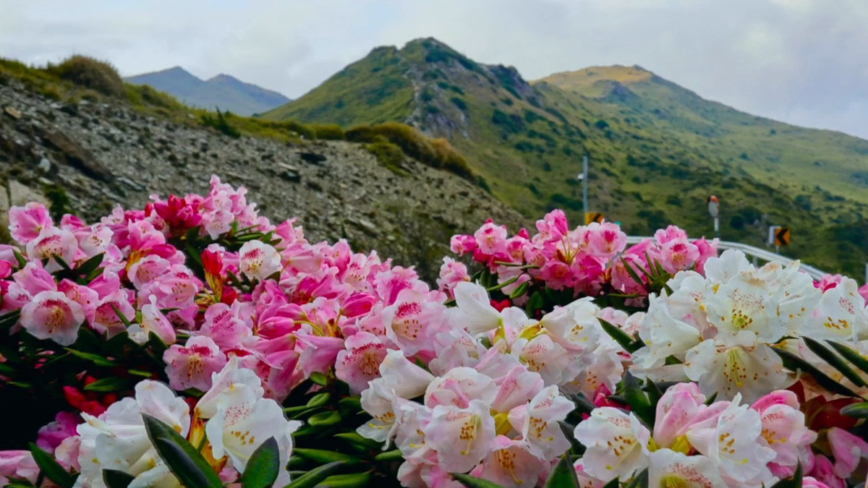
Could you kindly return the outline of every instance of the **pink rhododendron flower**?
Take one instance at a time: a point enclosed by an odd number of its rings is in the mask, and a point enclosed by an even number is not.
[[[271,246],[258,241],[251,241],[244,244],[238,252],[239,260],[239,271],[245,275],[252,279],[264,280],[273,274],[279,272],[282,268],[279,253]]]
[[[781,467],[791,468],[794,472],[797,463],[808,456],[801,454],[810,449],[810,445],[817,439],[817,434],[806,427],[805,422],[805,415],[799,409],[799,403],[795,393],[780,389],[761,398],[750,407],[760,413],[762,424],[762,441],[778,454],[774,459],[774,464]],[[811,467],[802,461],[804,470],[809,471]]]
[[[30,451],[18,450],[0,451],[0,483],[4,486],[10,484],[10,478],[26,479],[32,483],[36,483],[40,470],[33,457]]]
[[[439,289],[451,295],[451,291],[458,283],[471,281],[466,265],[453,259],[448,257],[444,257],[437,282]]]
[[[176,339],[175,329],[169,321],[157,306],[155,296],[151,295],[149,298],[149,303],[141,307],[140,314],[141,318],[139,322],[131,325],[128,329],[129,337],[136,342],[140,344],[146,343],[150,338],[150,334],[154,334],[165,344],[173,344]]]
[[[79,329],[85,319],[84,312],[79,304],[71,300],[61,292],[53,291],[44,291],[34,296],[21,310],[20,324],[32,335],[40,339],[50,339],[61,345],[67,346],[72,344],[76,341]]]
[[[55,227],[46,227],[33,239],[29,241],[26,247],[27,255],[31,260],[49,260],[46,266],[46,270],[50,272],[56,271],[62,269],[62,267],[55,258],[55,256],[63,260],[67,265],[72,266],[78,251],[78,243],[75,237],[71,232],[59,229]]]
[[[182,346],[176,344],[169,347],[165,352],[163,358],[166,364],[166,372],[172,388],[179,391],[194,388],[204,392],[210,389],[212,382],[212,375],[222,370],[227,362],[226,357],[214,341],[205,336],[193,336],[187,340],[186,344]]]
[[[77,426],[82,422],[81,416],[75,413],[61,411],[56,415],[55,420],[39,429],[37,443],[39,447],[47,452],[52,453],[66,439],[75,435]]]
[[[852,434],[838,427],[833,427],[828,432],[827,437],[835,459],[834,472],[837,476],[845,479],[849,478],[859,463],[861,459],[868,458],[868,443],[859,437]]]
[[[368,387],[368,382],[378,377],[380,364],[387,354],[386,347],[377,336],[364,332],[358,332],[345,340],[346,349],[338,352],[335,365],[335,371],[337,378],[347,383],[354,394],[360,393]]]
[[[25,245],[40,235],[44,229],[52,227],[53,224],[47,208],[40,203],[32,202],[22,207],[12,207],[9,211],[9,231],[12,237],[19,243]]]

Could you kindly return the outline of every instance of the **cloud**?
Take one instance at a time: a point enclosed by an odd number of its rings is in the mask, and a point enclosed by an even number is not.
[[[868,66],[864,62],[864,48],[868,43],[868,2],[859,0],[603,0],[432,0],[423,3],[392,0],[352,1],[206,0],[136,2],[131,0],[65,2],[0,0],[0,55],[35,63],[58,60],[75,51],[111,60],[126,75],[180,65],[205,78],[224,72],[296,98],[379,44],[402,45],[412,38],[434,36],[481,62],[515,65],[528,79],[593,65],[638,64],[704,96],[749,112],[807,126],[836,129],[868,138]]]

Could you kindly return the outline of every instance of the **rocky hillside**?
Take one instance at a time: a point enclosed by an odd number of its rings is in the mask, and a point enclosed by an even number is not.
[[[868,194],[864,177],[868,169],[868,141],[833,132],[800,128],[747,114],[706,99],[639,67],[593,68],[556,75],[530,83],[513,67],[478,63],[433,38],[413,40],[402,48],[378,47],[363,59],[353,63],[304,96],[263,115],[266,119],[353,125],[398,122],[414,125],[430,136],[445,137],[464,154],[470,168],[485,178],[494,195],[531,219],[554,206],[565,209],[572,220],[580,220],[583,212],[578,175],[584,153],[591,156],[590,210],[604,212],[609,220],[622,222],[629,234],[644,235],[672,222],[699,236],[713,233],[705,201],[711,193],[721,197],[722,238],[764,246],[769,224],[793,227],[793,246],[784,252],[822,268],[862,276],[868,253]]]
[[[116,204],[141,207],[152,193],[163,195],[206,191],[212,173],[231,184],[247,186],[250,200],[258,202],[265,215],[277,220],[296,216],[312,240],[346,238],[359,250],[374,249],[402,264],[424,266],[418,270],[429,279],[436,275],[438,258],[448,253],[448,240],[453,233],[472,231],[490,217],[516,228],[527,220],[461,178],[405,158],[398,170],[386,168],[361,145],[342,141],[313,141],[283,142],[269,138],[241,137],[236,139],[208,129],[145,114],[123,102],[110,100],[65,102],[39,94],[15,80],[0,78],[0,167],[7,194],[0,194],[0,209],[29,200],[43,197],[44,188],[63,188],[77,214],[91,220],[109,211]]]

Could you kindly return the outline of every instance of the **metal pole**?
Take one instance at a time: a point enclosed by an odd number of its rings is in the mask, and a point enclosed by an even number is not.
[[[588,186],[588,171],[589,173],[588,157],[586,154],[583,158],[583,210],[586,214],[590,211],[589,207]]]
[[[719,217],[715,217],[714,220],[714,229],[715,235],[718,239],[720,238],[720,234]]]

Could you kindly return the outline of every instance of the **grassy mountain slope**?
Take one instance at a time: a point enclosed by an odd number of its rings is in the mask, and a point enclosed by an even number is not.
[[[196,77],[179,66],[165,70],[125,78],[128,83],[139,85],[149,85],[156,89],[170,94],[187,104],[198,108],[227,110],[237,114],[247,116],[272,109],[290,101],[288,98],[279,93],[251,84],[243,82],[229,75],[221,74],[204,81]]]
[[[525,81],[514,68],[476,63],[434,39],[419,39],[401,48],[377,48],[367,57],[351,65],[299,99],[263,115],[266,119],[340,124],[347,126],[394,121],[409,123],[431,135],[448,138],[464,154],[473,170],[482,175],[495,195],[531,219],[554,207],[564,208],[577,223],[583,212],[577,178],[583,153],[591,154],[591,210],[604,211],[609,219],[622,222],[630,234],[645,234],[673,222],[697,236],[713,232],[704,201],[711,192],[721,197],[723,238],[762,245],[769,223],[793,227],[795,243],[788,253],[831,271],[845,270],[860,277],[868,246],[868,224],[864,221],[868,192],[861,191],[868,179],[868,142],[834,132],[805,129],[749,115],[703,98],[640,68],[596,68],[555,75],[531,84]]]

